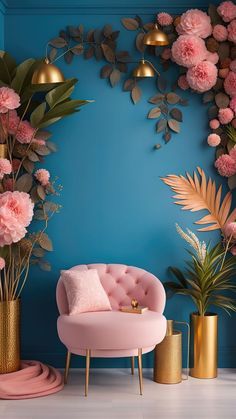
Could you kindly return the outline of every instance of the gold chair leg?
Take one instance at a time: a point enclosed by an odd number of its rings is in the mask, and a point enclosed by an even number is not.
[[[133,355],[131,358],[131,374],[134,375],[134,373],[135,359]]]
[[[143,385],[142,368],[142,348],[139,348],[138,351],[138,367],[139,379],[140,395],[142,395]]]
[[[86,349],[86,369],[85,386],[85,394],[86,398],[88,394],[89,375],[90,363],[90,353],[91,353],[90,349]]]
[[[70,364],[71,354],[69,351],[67,351],[66,362],[64,374],[64,384],[67,384],[69,369]]]

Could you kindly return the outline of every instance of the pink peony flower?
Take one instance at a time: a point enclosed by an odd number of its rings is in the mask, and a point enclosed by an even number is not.
[[[228,222],[230,223],[226,223],[223,230],[225,235],[228,239],[230,237],[232,238],[236,238],[236,222]]]
[[[180,19],[180,23],[177,25],[176,29],[179,35],[180,34],[195,35],[201,38],[207,38],[212,33],[212,29],[210,17],[204,12],[200,10],[196,9],[191,9],[182,14],[182,15]]]
[[[34,129],[27,120],[25,120],[21,122],[16,133],[16,139],[22,144],[26,144],[31,142],[33,138],[34,134]]]
[[[220,144],[221,140],[220,136],[216,134],[213,133],[209,135],[207,139],[208,145],[212,147],[216,147]]]
[[[224,88],[226,93],[231,97],[236,96],[236,73],[235,73],[232,71],[230,71],[227,76],[224,82]]]
[[[1,257],[0,258],[0,270],[4,269],[5,267],[5,259]]]
[[[219,128],[220,124],[218,120],[216,119],[212,119],[209,123],[209,125],[211,129],[215,129]]]
[[[217,11],[219,15],[220,15],[224,22],[229,22],[235,18],[236,18],[236,8],[235,4],[231,1],[224,1],[218,6]]]
[[[158,23],[162,26],[167,26],[172,24],[173,23],[173,19],[171,15],[167,13],[163,12],[157,15],[157,19]]]
[[[16,111],[15,110],[11,110],[10,112],[9,110],[9,114],[2,114],[1,117],[1,121],[4,127],[8,132],[10,135],[14,135],[15,134],[19,124],[20,120],[20,119],[18,116]]]
[[[213,31],[213,36],[218,42],[222,42],[226,40],[227,40],[228,36],[228,32],[225,26],[221,25],[222,24],[218,24],[214,26]]]
[[[215,167],[217,168],[218,172],[221,176],[228,177],[233,176],[235,173],[236,175],[236,163],[234,159],[230,156],[227,154],[222,154],[215,162]]]
[[[171,58],[171,49],[169,48],[165,48],[162,53],[161,56],[164,60],[167,60]]]
[[[9,160],[5,158],[0,158],[0,180],[3,179],[4,175],[9,174],[12,172],[12,166]]]
[[[236,19],[235,19],[233,20],[229,23],[229,24],[227,28],[228,32],[228,40],[234,43],[236,43]]]
[[[235,146],[230,150],[229,154],[231,158],[232,157],[235,161],[236,163],[236,146]]]
[[[236,59],[232,61],[231,61],[230,65],[230,69],[234,72],[236,73]]]
[[[11,192],[7,191],[0,195],[0,247],[14,243],[15,243],[22,239],[25,235],[27,231],[25,227],[29,225],[32,219],[33,215],[33,209],[34,205],[30,199],[30,195],[24,192],[15,191]]]
[[[197,64],[197,65],[193,67],[188,69],[186,77],[189,84],[191,88],[199,92],[204,92],[209,90],[216,84],[217,76],[217,67],[213,64],[212,63],[207,61],[204,61]]]
[[[187,80],[186,75],[181,75],[179,78],[177,83],[178,83],[179,88],[183,89],[181,90],[185,90],[189,89],[189,85]]]
[[[232,120],[234,116],[234,112],[229,108],[221,108],[220,110],[219,108],[218,116],[220,123],[224,125],[230,123]]]
[[[204,41],[196,36],[186,35],[182,35],[172,44],[172,57],[175,62],[180,65],[189,68],[197,64],[202,61],[206,58],[207,52],[206,47]]]
[[[0,88],[0,113],[5,113],[9,111],[7,110],[12,110],[18,108],[20,105],[20,98],[19,96],[14,90],[4,86]]]
[[[219,60],[219,56],[216,52],[212,53],[213,52],[208,52],[206,56],[206,60],[214,64],[218,64],[217,63]]]
[[[35,172],[35,177],[42,186],[46,186],[49,182],[50,177],[50,173],[45,169],[40,169]]]

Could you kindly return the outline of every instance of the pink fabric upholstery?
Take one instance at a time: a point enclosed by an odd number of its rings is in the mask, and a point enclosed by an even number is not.
[[[77,314],[87,312],[102,311],[111,310],[111,307],[109,299],[101,283],[100,279],[98,275],[97,270],[93,269],[81,271],[73,270],[61,271],[62,280],[66,291],[69,309],[69,315]]]
[[[60,315],[58,319],[58,333],[61,340],[71,353],[84,354],[85,349],[92,349],[92,356],[115,356],[126,356],[137,355],[137,348],[143,348],[143,353],[150,351],[158,343],[164,338],[166,330],[166,318],[162,315],[165,305],[165,293],[164,288],[160,281],[153,275],[144,270],[139,268],[116,264],[93,264],[89,265],[79,265],[70,269],[75,270],[96,269],[99,275],[102,284],[109,298],[113,312],[82,313],[78,315],[68,316],[68,304],[64,286],[61,277],[58,282],[56,296]],[[132,314],[119,312],[119,308],[123,305],[129,305],[132,298],[136,298],[141,305],[149,307],[149,311],[141,315]]]

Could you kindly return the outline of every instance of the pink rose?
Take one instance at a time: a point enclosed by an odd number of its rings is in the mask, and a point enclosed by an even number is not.
[[[31,142],[33,138],[35,130],[34,129],[27,120],[25,120],[21,122],[17,130],[16,137],[17,140],[22,144],[27,144]]]
[[[229,23],[229,24],[227,28],[228,32],[228,40],[234,43],[236,43],[236,19],[235,19],[233,20]]]
[[[227,124],[231,122],[234,116],[234,112],[229,108],[221,108],[220,110],[219,108],[218,116],[220,123],[223,125]]]
[[[213,133],[209,135],[207,139],[208,145],[212,147],[216,147],[221,143],[221,139],[219,135]]]
[[[163,12],[162,12],[157,15],[157,19],[158,23],[162,26],[168,26],[172,24],[173,23],[173,19],[171,15],[167,13]]]
[[[226,93],[231,97],[236,96],[236,73],[235,73],[232,71],[230,71],[224,81],[224,88]]]
[[[214,26],[213,31],[213,36],[218,42],[222,42],[226,40],[227,40],[228,36],[228,32],[225,26],[221,25],[222,24],[218,24]]]
[[[197,64],[197,65],[193,67],[188,69],[186,77],[189,84],[192,89],[197,91],[200,92],[204,92],[209,90],[216,84],[217,76],[217,67],[213,64],[212,63],[207,61],[204,61]]]
[[[229,22],[234,19],[236,18],[236,8],[235,4],[231,1],[224,1],[218,6],[217,11],[219,15],[220,15],[224,22]]]
[[[5,267],[5,259],[1,257],[0,258],[0,270],[3,270]]]
[[[219,157],[218,158],[215,163],[215,167],[217,168],[218,172],[221,176],[227,177],[234,176],[232,175],[236,174],[236,163],[234,159],[230,156],[228,154],[224,154]]]
[[[40,169],[35,172],[35,177],[42,186],[47,186],[47,185],[49,182],[50,177],[50,173],[45,169]]]
[[[200,10],[196,9],[191,9],[182,14],[180,21],[176,28],[178,34],[183,35],[193,35],[197,36],[201,38],[207,38],[212,33],[212,29],[210,17],[204,12]]]
[[[179,78],[177,83],[178,83],[179,88],[183,89],[181,90],[185,90],[189,89],[189,85],[187,80],[186,75],[181,75]]]
[[[12,172],[12,166],[9,160],[5,158],[0,158],[0,180],[3,179],[4,175],[9,174]]]
[[[0,88],[0,113],[5,113],[9,111],[7,110],[12,110],[18,108],[20,105],[20,98],[19,96],[14,90],[4,86]]]
[[[219,128],[220,124],[218,120],[216,119],[212,119],[209,123],[209,125],[211,129],[215,129]]]
[[[198,37],[189,35],[182,35],[172,44],[172,57],[175,62],[180,65],[189,68],[197,64],[205,59],[207,54],[206,46],[204,41]]]

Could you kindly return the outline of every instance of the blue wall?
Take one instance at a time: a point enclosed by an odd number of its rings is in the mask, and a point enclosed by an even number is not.
[[[79,82],[74,97],[94,99],[95,103],[88,105],[79,113],[59,123],[53,128],[54,139],[60,151],[47,159],[45,165],[53,175],[58,175],[64,187],[60,200],[63,207],[60,214],[50,222],[49,233],[54,242],[54,252],[48,256],[53,267],[52,273],[45,273],[36,269],[32,271],[22,299],[22,342],[23,356],[27,358],[37,358],[58,366],[63,366],[65,351],[57,338],[56,327],[57,311],[55,301],[55,288],[60,269],[68,268],[76,264],[98,262],[123,263],[140,266],[154,273],[164,282],[167,278],[167,268],[170,264],[181,266],[186,258],[185,244],[176,233],[174,223],[178,222],[182,227],[196,228],[192,224],[196,217],[173,204],[170,191],[158,177],[173,173],[178,174],[192,171],[199,165],[212,177],[217,177],[213,168],[214,151],[206,146],[207,126],[206,108],[201,104],[201,97],[185,94],[190,101],[190,106],[184,109],[184,122],[181,135],[173,135],[173,139],[166,147],[155,133],[153,122],[146,120],[145,116],[150,108],[146,101],[155,91],[154,80],[142,81],[144,100],[135,107],[131,104],[127,93],[123,93],[121,86],[111,89],[104,80],[99,79],[100,62],[82,60],[80,56],[69,66],[60,61],[60,66],[66,77],[79,77]],[[135,16],[135,8],[127,10],[123,9],[87,10],[71,9],[9,10],[5,18],[5,49],[21,61],[31,56],[43,56],[46,42],[67,25],[77,25],[81,22],[87,29],[99,27],[111,22],[114,27],[121,30],[120,18],[126,15]],[[220,316],[219,363],[221,367],[236,366],[236,336],[231,331],[234,326],[235,316],[229,318],[222,312]],[[187,320],[193,306],[185,298],[177,297],[167,302],[166,313],[168,318]],[[121,49],[133,46],[133,33],[122,29],[120,39]],[[93,363],[97,366],[128,366],[128,360],[100,360]],[[201,238],[206,240],[218,238],[218,233],[201,234]],[[150,20],[156,11],[144,9],[146,22]],[[153,151],[152,146],[159,141],[164,146],[158,151]],[[145,358],[146,366],[151,366],[151,356]],[[82,365],[82,361],[77,358],[74,362],[75,366]],[[172,72],[168,77],[170,81],[174,78]],[[171,1],[170,6],[176,6],[177,2]],[[218,185],[223,180],[217,176]],[[16,36],[15,28],[20,28]]]
[[[5,8],[1,2],[0,3],[0,48],[1,50],[4,49],[4,16]]]

